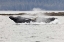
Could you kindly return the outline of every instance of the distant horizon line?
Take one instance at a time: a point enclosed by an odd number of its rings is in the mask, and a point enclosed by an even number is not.
[[[56,13],[60,12],[64,12],[64,11],[48,11],[44,10],[46,11],[43,10],[41,11],[0,11],[0,14],[13,14],[24,13],[47,13],[45,12],[50,13],[55,12]]]

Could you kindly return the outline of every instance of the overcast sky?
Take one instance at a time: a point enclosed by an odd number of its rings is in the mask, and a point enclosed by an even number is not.
[[[17,11],[15,10],[24,11],[32,10],[34,8],[38,8],[48,10],[64,10],[64,0],[0,0],[0,10],[12,10]]]

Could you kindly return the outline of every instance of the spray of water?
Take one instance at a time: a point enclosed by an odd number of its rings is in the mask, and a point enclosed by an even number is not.
[[[46,9],[36,8],[31,9],[34,11],[44,11]]]
[[[46,10],[45,9],[35,8],[33,8],[32,11],[37,11],[35,14],[36,21],[40,22],[47,21],[49,21],[45,19],[48,18],[50,17],[51,19],[52,17],[44,15],[46,14],[42,12]],[[55,21],[51,23],[54,23],[59,22],[55,20]],[[38,11],[39,11],[39,12],[38,13]],[[41,11],[41,12],[40,13],[40,11]]]

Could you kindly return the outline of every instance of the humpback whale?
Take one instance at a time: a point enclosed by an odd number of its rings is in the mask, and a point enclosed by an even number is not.
[[[18,16],[19,17],[10,16],[8,17],[16,23],[26,23],[24,22],[30,23],[31,21],[35,21],[29,18],[22,17]]]
[[[56,19],[58,19],[54,17],[46,18],[41,17],[43,18],[38,17],[34,19],[32,19],[24,17],[16,16],[18,17],[10,16],[8,17],[16,23],[26,23],[24,22],[29,23],[32,21],[33,22],[37,22],[41,23],[39,22],[49,23],[55,20]]]

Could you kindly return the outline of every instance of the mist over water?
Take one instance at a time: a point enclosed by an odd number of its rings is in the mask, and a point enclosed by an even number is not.
[[[45,11],[45,9],[37,8],[33,8],[32,11]]]
[[[42,12],[40,11],[45,11],[45,9],[38,8],[34,8],[31,10],[35,12],[36,11],[38,12],[32,14],[35,14],[36,18],[37,17],[47,16]]]

